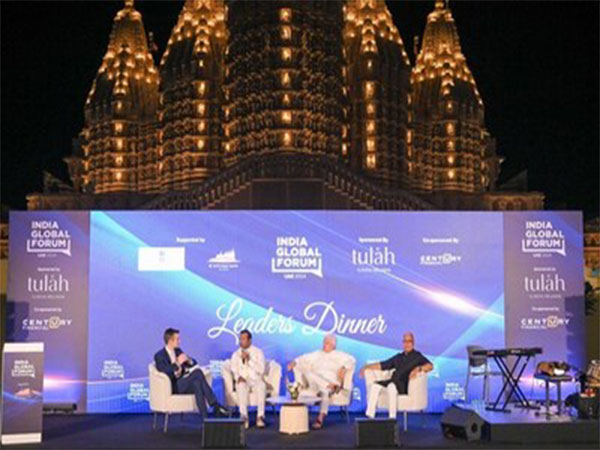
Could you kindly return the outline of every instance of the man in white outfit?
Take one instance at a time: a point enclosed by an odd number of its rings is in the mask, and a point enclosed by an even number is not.
[[[403,336],[403,352],[397,354],[391,358],[385,361],[365,365],[360,371],[360,377],[363,378],[366,370],[393,370],[391,379],[376,382],[371,385],[368,395],[368,405],[365,415],[370,418],[374,418],[376,414],[376,408],[380,392],[384,389],[387,391],[388,401],[388,412],[390,418],[395,419],[397,415],[397,396],[407,394],[409,380],[414,378],[421,373],[426,373],[433,370],[433,364],[421,353],[414,348],[415,340],[412,332],[406,332]]]
[[[327,415],[330,402],[330,397],[344,388],[343,383],[345,375],[347,370],[351,370],[355,365],[356,361],[354,357],[346,353],[336,349],[337,341],[335,335],[329,334],[324,337],[322,350],[320,350],[300,356],[288,364],[288,370],[292,370],[297,366],[308,382],[311,389],[317,391],[321,397],[320,408],[320,412],[312,427],[316,429],[322,428],[325,416]]]
[[[242,330],[239,338],[240,346],[232,355],[231,360],[231,367],[234,377],[238,403],[241,418],[245,421],[245,428],[249,428],[248,409],[249,395],[251,391],[256,393],[258,399],[256,427],[261,428],[265,428],[265,423],[264,419],[265,413],[266,385],[263,378],[265,371],[265,359],[262,350],[252,345],[252,334],[247,330]]]

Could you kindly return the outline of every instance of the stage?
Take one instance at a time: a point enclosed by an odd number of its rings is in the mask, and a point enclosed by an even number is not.
[[[43,443],[35,448],[50,449],[140,449],[189,449],[201,447],[201,438],[200,419],[195,415],[175,416],[171,418],[167,435],[158,429],[152,431],[152,415],[144,414],[87,414],[85,415],[52,415],[44,417]],[[288,436],[279,434],[275,416],[268,414],[269,426],[263,430],[251,428],[247,431],[247,448],[331,449],[336,448],[355,448],[354,418],[358,416],[352,414],[349,425],[341,415],[334,413],[329,418],[324,429],[299,436]],[[400,431],[402,448],[472,448],[476,449],[499,448],[522,448],[522,444],[496,441],[480,441],[470,442],[454,438],[445,438],[441,431],[439,414],[411,414],[409,418],[409,427],[407,432]],[[521,434],[523,441],[527,440],[527,448],[598,448],[598,421],[587,429],[592,430],[589,443],[568,443],[564,441],[554,441],[536,444],[532,439],[536,436],[542,441],[545,437],[539,435],[535,427]],[[23,448],[26,446],[14,446],[14,448]]]
[[[489,411],[482,407],[475,407],[464,405],[456,405],[462,409],[474,411],[484,422],[482,436],[485,441],[494,442],[530,444],[549,444],[559,442],[573,444],[578,444],[589,442],[594,437],[598,443],[599,427],[597,421],[581,420],[566,415],[546,417],[544,408],[537,410],[520,408],[513,404],[509,405],[510,412]],[[550,410],[555,413],[555,406]]]

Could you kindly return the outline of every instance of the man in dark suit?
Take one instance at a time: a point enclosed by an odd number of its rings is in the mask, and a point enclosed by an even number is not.
[[[165,374],[170,378],[172,386],[172,392],[175,394],[194,394],[199,411],[204,419],[207,415],[207,404],[214,408],[214,412],[218,416],[230,415],[229,410],[217,402],[217,400],[212,389],[207,382],[202,371],[195,360],[189,357],[179,348],[180,342],[179,330],[168,328],[164,333],[164,337],[165,347],[160,350],[155,354],[154,359],[157,370]]]

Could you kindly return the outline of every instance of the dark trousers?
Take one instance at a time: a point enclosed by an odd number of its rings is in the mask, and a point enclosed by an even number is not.
[[[181,394],[194,394],[198,409],[203,418],[207,416],[207,403],[211,406],[215,404],[217,401],[213,391],[207,382],[202,371],[200,370],[194,370],[189,376],[180,378],[177,381],[177,391]]]

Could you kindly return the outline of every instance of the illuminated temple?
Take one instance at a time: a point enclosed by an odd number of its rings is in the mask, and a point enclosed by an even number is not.
[[[159,61],[133,1],[128,0],[115,17],[107,48],[84,105],[85,123],[66,161],[72,182],[66,183],[46,173],[43,192],[28,195],[28,209],[324,209],[449,209],[482,210],[543,209],[543,193],[527,191],[524,175],[499,183],[502,158],[497,155],[495,141],[485,126],[484,103],[460,46],[458,31],[448,3],[435,1],[423,35],[410,58],[384,0],[319,1],[254,1],[186,0]]]

